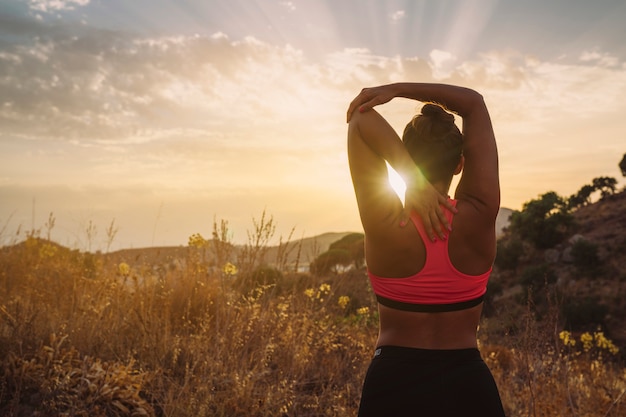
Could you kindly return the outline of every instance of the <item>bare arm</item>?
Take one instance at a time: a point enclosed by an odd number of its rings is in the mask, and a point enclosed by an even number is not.
[[[378,105],[383,104],[396,97],[406,98],[424,102],[434,102],[442,105],[449,110],[457,113],[464,118],[473,111],[477,101],[482,101],[480,94],[473,90],[466,88],[457,86],[442,84],[420,83],[396,83],[370,88],[364,88],[358,96],[351,103],[347,115],[349,120],[357,109],[362,113],[367,111]]]
[[[401,97],[426,102],[435,102],[460,115],[463,119],[463,152],[465,159],[465,165],[461,179],[456,191],[456,198],[467,201],[473,205],[487,223],[495,219],[500,203],[500,198],[497,151],[495,137],[487,108],[481,95],[473,90],[467,88],[442,84],[416,83],[397,83],[377,87],[364,89],[352,102],[348,110],[348,121],[357,111],[361,113],[366,112],[375,106],[385,103],[396,97]]]
[[[362,222],[367,233],[371,235],[381,232],[387,232],[397,221],[406,223],[411,209],[415,209],[422,217],[428,235],[434,241],[434,233],[444,238],[442,227],[451,228],[440,206],[442,203],[450,209],[456,210],[426,179],[415,164],[395,131],[376,111],[365,113],[357,113],[350,121],[348,136],[348,152],[352,177]],[[414,201],[408,201],[404,209],[396,194],[390,188],[385,160],[403,177],[407,185],[407,197],[410,198],[414,194],[420,197]]]

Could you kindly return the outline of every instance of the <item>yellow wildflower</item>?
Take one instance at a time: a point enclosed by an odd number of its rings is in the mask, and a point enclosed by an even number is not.
[[[343,309],[345,309],[348,305],[350,302],[350,298],[347,296],[340,296],[338,300],[338,305]]]
[[[615,355],[619,352],[619,348],[618,348],[614,345],[612,341],[606,338],[603,332],[599,331],[599,332],[594,333],[594,337],[596,344],[597,348],[604,349]]]
[[[315,290],[311,288],[304,290],[304,294],[308,297],[312,299],[315,295]]]
[[[229,262],[228,262],[223,266],[222,270],[225,275],[230,276],[237,274],[238,270],[236,266],[233,264]]]
[[[331,289],[330,285],[325,283],[320,285],[319,290],[320,293],[325,295],[329,293]]]
[[[208,241],[202,237],[202,235],[198,233],[191,235],[188,240],[188,245],[191,247],[202,248],[208,245]]]
[[[54,257],[58,250],[58,248],[57,247],[47,243],[40,247],[39,254],[40,258],[50,258]]]
[[[289,316],[288,312],[289,306],[290,308],[289,303],[285,302],[281,303],[280,302],[277,306],[278,316],[281,318],[286,318]]]
[[[365,306],[366,307],[362,307],[356,310],[357,315],[364,316],[369,315],[369,307]]]
[[[130,271],[130,267],[127,263],[123,262],[121,262],[118,266],[118,271],[120,275],[125,276],[129,275]]]
[[[571,337],[571,333],[568,331],[564,331],[559,332],[559,337],[562,342],[563,342],[564,346],[572,346],[572,347],[576,345],[576,341],[575,339]]]
[[[584,332],[580,337],[580,341],[582,342],[584,351],[587,352],[593,347],[593,341],[594,339],[592,335],[587,332]]]

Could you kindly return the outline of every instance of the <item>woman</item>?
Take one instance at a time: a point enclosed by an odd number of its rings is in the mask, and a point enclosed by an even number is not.
[[[361,220],[365,231],[368,274],[379,304],[380,327],[375,353],[364,382],[359,417],[378,416],[505,416],[496,385],[478,350],[476,335],[486,286],[495,256],[495,222],[500,200],[496,142],[488,111],[481,95],[472,90],[451,85],[412,83],[397,83],[363,90],[352,102],[348,110],[348,152],[351,173]],[[409,122],[401,140],[387,122],[372,108],[390,101],[394,96],[441,104],[426,104],[419,115]],[[389,185],[385,160],[406,180],[407,190],[404,205]],[[453,200],[446,198],[453,175],[463,172]],[[448,109],[462,117],[463,133],[454,125],[454,116],[443,109]]]

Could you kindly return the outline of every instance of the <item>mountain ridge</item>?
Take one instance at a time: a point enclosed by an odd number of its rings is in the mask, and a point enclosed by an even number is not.
[[[297,262],[301,265],[307,265],[323,252],[327,251],[331,244],[352,233],[362,233],[362,231],[347,231],[343,232],[327,232],[313,236],[285,242],[287,255],[287,264],[293,264]],[[188,246],[167,246],[121,249],[105,254],[107,258],[136,263],[152,263],[163,259],[172,261],[176,259],[184,258]],[[502,207],[499,212],[496,221],[496,229],[498,237],[502,236],[510,221],[510,217],[514,210]],[[267,247],[266,260],[270,264],[274,264],[273,260],[278,256],[279,245],[272,245]],[[245,244],[233,245],[235,251],[241,250]],[[298,254],[298,245],[302,246]]]

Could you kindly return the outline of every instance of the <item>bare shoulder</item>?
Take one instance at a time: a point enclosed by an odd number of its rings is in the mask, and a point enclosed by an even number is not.
[[[411,222],[406,227],[400,227],[397,223],[388,227],[379,233],[366,234],[366,257],[368,269],[376,275],[386,277],[405,277],[413,275],[423,268],[425,260],[425,247],[415,226]]]
[[[491,210],[471,201],[461,199],[456,202],[458,211],[453,220],[453,230],[450,236],[449,255],[454,266],[462,272],[469,274],[481,274],[490,268],[495,258],[496,251],[495,218]]]
[[[483,237],[488,238],[495,237],[495,226],[497,213],[497,209],[495,210],[491,207],[487,207],[470,200],[459,199],[456,206],[458,211],[454,218],[454,230],[459,229],[471,235],[475,238],[479,238]]]

